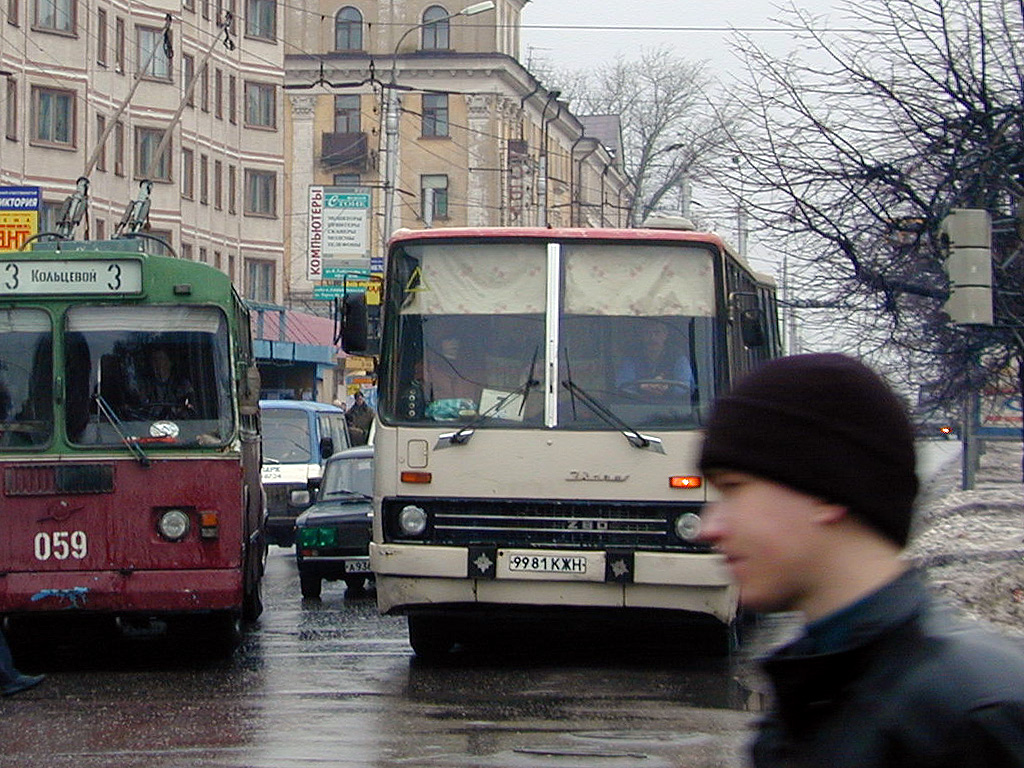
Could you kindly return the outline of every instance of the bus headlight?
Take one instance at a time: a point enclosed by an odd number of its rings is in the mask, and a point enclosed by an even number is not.
[[[684,541],[691,542],[695,541],[700,533],[701,525],[700,516],[691,512],[687,512],[680,515],[676,518],[674,526],[675,532],[678,538]]]
[[[189,518],[187,514],[181,510],[173,509],[164,512],[159,518],[157,523],[158,533],[169,541],[178,541],[184,538],[188,532],[190,527]]]
[[[398,519],[399,528],[402,534],[408,536],[419,536],[423,534],[427,527],[428,517],[426,511],[420,507],[415,505],[407,505],[399,512]]]

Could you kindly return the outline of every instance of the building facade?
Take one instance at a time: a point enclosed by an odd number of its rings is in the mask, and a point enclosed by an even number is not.
[[[290,47],[284,57],[288,144],[287,235],[286,282],[293,297],[313,298],[316,287],[331,279],[310,269],[310,237],[318,230],[310,212],[310,187],[360,190],[369,196],[365,241],[370,257],[381,257],[390,229],[442,226],[625,226],[630,189],[613,146],[586,132],[584,122],[570,111],[558,92],[546,88],[519,63],[520,15],[526,0],[497,0],[493,8],[467,16],[459,12],[477,7],[426,0],[323,0],[286,8]],[[388,136],[389,112],[392,119],[392,137]]]

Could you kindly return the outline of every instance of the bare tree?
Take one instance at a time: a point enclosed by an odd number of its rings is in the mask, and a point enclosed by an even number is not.
[[[1024,354],[1024,0],[859,0],[843,5],[843,29],[831,32],[822,22],[796,6],[783,11],[783,21],[805,45],[799,56],[773,57],[744,38],[737,43],[749,70],[743,100],[748,109],[735,149],[741,164],[718,175],[724,188],[745,188],[743,205],[797,277],[788,294],[797,306],[829,307],[829,323],[846,322],[855,331],[847,336],[854,352],[890,362],[913,390],[927,393],[938,404],[955,402]],[[955,327],[941,311],[949,290],[937,234],[938,225],[951,208],[984,208],[994,219],[995,326]]]
[[[672,201],[676,210],[682,210],[677,199],[684,184],[699,181],[708,176],[713,165],[723,160],[725,152],[731,152],[731,124],[737,111],[720,95],[715,94],[715,83],[702,64],[685,61],[664,49],[641,51],[640,59],[633,61],[619,60],[613,64],[579,72],[552,72],[548,76],[560,82],[563,96],[569,100],[575,113],[581,115],[618,115],[623,135],[623,165],[637,192],[630,214],[630,223],[635,226],[653,211],[665,207]]]

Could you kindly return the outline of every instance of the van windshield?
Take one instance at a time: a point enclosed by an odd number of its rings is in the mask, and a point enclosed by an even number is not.
[[[278,408],[265,408],[261,410],[262,418],[262,434],[264,459],[265,463],[292,464],[305,464],[314,463],[310,447],[309,424],[307,413],[301,410]]]

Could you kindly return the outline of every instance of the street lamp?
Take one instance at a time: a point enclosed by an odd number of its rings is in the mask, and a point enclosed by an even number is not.
[[[396,43],[392,57],[385,127],[386,140],[385,149],[386,154],[384,190],[385,198],[382,242],[384,248],[392,231],[394,200],[397,172],[397,149],[399,133],[399,121],[400,117],[396,86],[397,70],[397,58],[400,46],[409,34],[422,28],[461,16],[472,16],[495,8],[494,0],[486,0],[469,5],[458,12],[417,24],[404,31]]]

